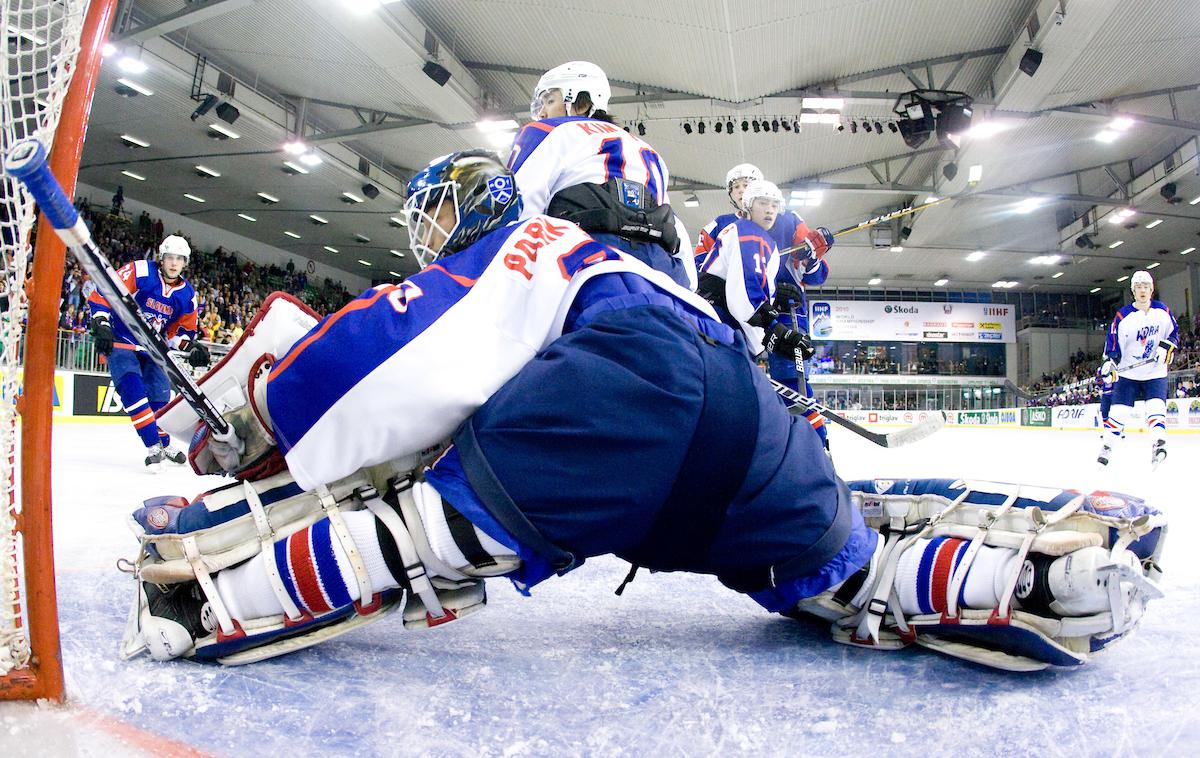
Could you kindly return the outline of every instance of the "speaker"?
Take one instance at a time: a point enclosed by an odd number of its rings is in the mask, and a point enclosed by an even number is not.
[[[1043,53],[1032,48],[1026,50],[1019,63],[1019,70],[1031,77],[1036,73],[1043,59]]]
[[[426,63],[423,68],[424,73],[439,86],[444,86],[449,80],[451,75],[449,71],[436,62],[431,60]]]
[[[369,199],[374,199],[378,197],[380,193],[378,188],[374,185],[370,183],[362,185],[361,189],[364,196]]]
[[[226,102],[216,106],[216,114],[219,119],[231,125],[235,123],[240,116],[240,112],[238,108],[230,103]]]

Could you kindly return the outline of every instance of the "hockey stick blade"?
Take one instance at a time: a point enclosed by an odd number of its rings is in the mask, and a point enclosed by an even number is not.
[[[947,419],[945,411],[939,411],[914,425],[889,433],[874,432],[856,423],[833,412],[815,400],[807,398],[775,380],[771,379],[772,386],[789,407],[789,411],[795,416],[814,408],[827,419],[880,446],[890,448],[908,445],[930,436],[944,427]]]
[[[36,140],[24,140],[15,144],[4,159],[5,172],[21,181],[57,234],[95,283],[98,291],[107,300],[115,315],[128,327],[147,354],[166,374],[172,385],[196,411],[199,417],[219,436],[227,436],[230,431],[228,424],[196,383],[169,355],[170,348],[164,337],[146,323],[136,303],[119,278],[117,273],[93,240],[89,231],[49,168],[44,147]]]

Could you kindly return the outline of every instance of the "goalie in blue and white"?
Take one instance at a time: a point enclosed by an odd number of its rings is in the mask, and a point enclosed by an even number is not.
[[[720,322],[708,303],[635,259],[595,241],[575,225],[540,214],[521,222],[511,172],[487,153],[467,151],[438,159],[412,179],[406,210],[412,243],[434,262],[400,285],[380,285],[320,322],[280,299],[202,384],[238,435],[217,440],[184,405],[163,414],[171,431],[196,431],[190,458],[198,472],[230,472],[240,479],[195,501],[156,497],[133,515],[143,549],[135,565],[140,589],[123,652],[241,663],[279,655],[348,631],[403,605],[405,627],[432,627],[484,608],[484,578],[506,576],[522,592],[595,556],[612,553],[650,569],[708,573],[772,611],[832,619],[836,638],[884,649],[912,641],[985,664],[1018,670],[1079,663],[1134,628],[1155,588],[1165,522],[1157,512],[1133,498],[950,480],[845,483],[837,478],[811,426],[791,416],[750,358],[740,331]]]

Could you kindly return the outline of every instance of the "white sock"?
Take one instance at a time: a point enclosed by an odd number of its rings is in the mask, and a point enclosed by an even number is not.
[[[945,539],[921,540],[907,549],[899,558],[894,585],[903,613],[913,615],[941,612],[945,610],[952,571],[965,554],[969,541],[949,538]],[[979,609],[993,608],[998,604],[1017,554],[1013,549],[982,546],[968,570],[960,595],[960,607]]]
[[[435,556],[444,563],[461,572],[471,575],[473,567],[463,554],[452,537],[445,515],[442,498],[428,482],[421,482],[414,486],[412,493],[425,532],[431,548]],[[516,558],[512,550],[494,540],[476,526],[473,531],[482,548],[494,558],[512,560]]]

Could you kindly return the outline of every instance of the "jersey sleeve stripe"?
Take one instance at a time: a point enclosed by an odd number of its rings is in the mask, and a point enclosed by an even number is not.
[[[470,287],[477,283],[478,279],[473,279],[452,273],[439,264],[432,264],[425,270],[430,271],[436,270],[443,273],[457,283],[465,287]]]
[[[378,299],[396,288],[390,287],[385,289],[377,291],[369,298],[361,298],[347,305],[343,309],[328,317],[318,330],[293,347],[282,361],[274,367],[270,373],[268,380],[273,380],[280,374],[312,343],[323,335],[341,318],[351,312],[371,307]]]

